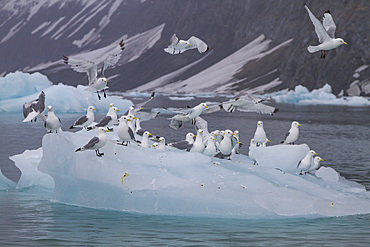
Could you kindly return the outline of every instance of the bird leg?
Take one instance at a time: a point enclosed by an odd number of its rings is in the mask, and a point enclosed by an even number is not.
[[[104,89],[103,88],[104,98],[106,98],[106,93]]]
[[[324,53],[323,57],[325,60],[326,55],[326,51],[324,49],[323,53]]]
[[[94,150],[96,151],[96,155],[99,157],[101,157],[105,154],[104,153],[100,153],[99,150],[99,149]]]
[[[98,91],[97,90],[98,99],[101,100],[101,98]]]

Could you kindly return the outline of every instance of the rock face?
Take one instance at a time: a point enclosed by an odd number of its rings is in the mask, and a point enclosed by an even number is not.
[[[27,71],[39,71],[45,74],[55,83],[61,82],[73,85],[87,83],[86,76],[72,71],[61,62],[62,55],[82,55],[87,52],[104,48],[122,38],[126,40],[158,27],[162,28],[158,37],[138,52],[135,57],[123,57],[118,66],[107,71],[108,76],[120,75],[110,79],[110,90],[123,91],[133,89],[185,67],[194,62],[198,62],[196,66],[191,66],[170,79],[167,84],[188,79],[239,50],[263,34],[270,43],[265,56],[246,59],[246,63],[240,66],[229,82],[235,82],[229,90],[236,91],[262,87],[263,91],[273,91],[303,85],[311,90],[329,83],[337,95],[342,89],[345,93],[369,94],[368,85],[370,71],[367,67],[359,72],[355,71],[369,64],[370,52],[367,48],[370,33],[368,12],[370,5],[370,1],[331,1],[307,3],[312,11],[320,20],[325,11],[330,9],[337,26],[336,36],[344,39],[349,44],[328,52],[326,59],[320,59],[320,54],[309,54],[306,46],[318,44],[314,28],[301,1],[252,1],[222,1],[210,0],[198,1],[194,0],[174,1],[170,0],[154,1],[125,0],[109,1],[60,1],[38,0],[21,2],[12,0],[0,2],[0,52],[3,58],[0,62],[0,75],[18,70]],[[200,54],[194,51],[184,53],[178,56],[171,56],[163,51],[173,33],[184,40],[193,35],[205,40],[211,48],[208,54]],[[355,80],[359,80],[358,88],[353,90],[350,86]],[[263,86],[277,79],[281,82],[268,87]],[[136,38],[130,46],[141,45]],[[94,60],[95,56],[90,56],[86,59]],[[280,45],[290,40],[288,45]],[[128,54],[133,48],[124,51]]]

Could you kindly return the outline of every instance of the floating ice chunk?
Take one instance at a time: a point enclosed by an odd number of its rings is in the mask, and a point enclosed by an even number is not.
[[[11,189],[16,187],[17,185],[16,183],[10,180],[2,174],[1,169],[0,170],[0,191],[7,190]]]
[[[38,72],[30,74],[17,71],[17,72],[7,74],[5,77],[0,77],[0,99],[2,100],[14,98],[18,98],[32,94],[37,93],[39,94],[42,90],[52,85],[46,76],[39,73]]]
[[[88,87],[80,85],[76,87],[65,85],[61,83],[57,85],[53,85],[47,80],[46,76],[40,74],[35,77],[36,73],[31,75],[26,73],[17,72],[17,75],[20,79],[16,81],[13,85],[15,88],[22,87],[24,83],[27,83],[28,87],[34,89],[29,89],[29,93],[19,92],[11,98],[0,100],[0,112],[22,112],[22,107],[24,103],[38,98],[40,91],[43,90],[46,96],[45,105],[52,105],[56,113],[75,112],[85,112],[87,107],[90,105],[94,105],[98,112],[105,112],[109,107],[110,103],[114,103],[114,105],[124,112],[132,105],[132,101],[126,100],[119,96],[113,96],[109,95],[108,97],[101,100],[98,100],[94,93],[84,90]],[[45,84],[46,88],[37,85],[40,83],[36,80],[42,79],[48,81]],[[0,86],[0,95],[2,90]]]
[[[95,133],[80,131],[75,133],[63,132],[45,135],[42,142],[43,156],[38,166],[39,171],[50,175],[56,181],[52,200],[75,205],[103,209],[109,209],[150,214],[219,217],[246,218],[273,218],[285,216],[303,217],[336,216],[370,213],[370,193],[354,182],[350,183],[343,178],[334,183],[309,174],[303,175],[282,171],[295,171],[297,163],[309,150],[308,145],[281,145],[252,149],[260,165],[253,165],[253,161],[244,155],[235,155],[231,161],[208,157],[198,153],[190,153],[168,147],[165,151],[148,148],[143,148],[134,144],[126,146],[117,145],[113,142],[109,142],[100,151],[104,153],[104,157],[97,157],[93,151],[75,153],[75,149],[88,141]],[[109,138],[113,140],[117,139],[116,132],[108,133]]]
[[[336,105],[359,106],[370,106],[370,101],[365,97],[360,97],[356,96],[350,97],[342,97],[338,98],[332,93],[332,89],[330,85],[326,84],[320,89],[315,89],[310,92],[306,87],[300,85],[296,86],[294,90],[287,90],[287,89],[272,93],[263,95],[266,97],[270,97],[277,102],[280,103],[305,104],[303,105]]]
[[[17,188],[19,189],[33,187],[33,186],[45,188],[50,189],[54,189],[54,180],[50,175],[43,173],[38,170],[38,165],[43,155],[42,147],[36,150],[26,150],[21,154],[16,155],[9,157],[21,171],[21,176],[18,182]]]
[[[323,180],[333,182],[338,182],[339,180],[339,174],[334,169],[329,167],[325,167],[321,166],[315,173],[316,176],[323,179]]]

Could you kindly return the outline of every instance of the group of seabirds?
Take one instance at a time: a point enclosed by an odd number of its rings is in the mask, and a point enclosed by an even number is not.
[[[69,129],[84,128],[87,132],[95,128],[97,133],[86,145],[80,147],[75,151],[95,150],[97,156],[101,157],[105,154],[98,151],[109,141],[106,132],[113,131],[114,126],[118,137],[117,144],[126,145],[134,143],[146,148],[152,147],[161,150],[171,147],[190,152],[195,152],[214,157],[230,159],[234,154],[238,154],[242,144],[239,139],[239,131],[221,130],[208,131],[208,123],[199,115],[217,112],[222,109],[231,113],[237,110],[244,112],[255,112],[261,114],[272,114],[277,112],[277,108],[263,104],[261,99],[247,93],[225,102],[203,103],[191,108],[177,109],[168,109],[174,116],[170,118],[170,127],[177,130],[185,123],[190,123],[196,127],[196,134],[188,133],[185,140],[167,144],[164,137],[153,136],[150,132],[142,129],[140,125],[140,121],[147,121],[156,117],[158,113],[140,112],[144,105],[154,98],[154,92],[148,100],[130,107],[127,113],[118,118],[117,113],[119,109],[111,103],[107,114],[96,124],[94,115],[95,107],[89,106],[85,115],[75,121]],[[97,93],[99,101],[101,97],[99,93],[103,91],[103,95],[106,99],[107,79],[104,72],[107,68],[115,65],[119,60],[125,47],[123,39],[108,55],[104,61],[101,70],[102,77],[98,77],[98,67],[94,62],[62,56],[64,63],[70,66],[74,71],[87,74],[89,84],[87,90]],[[322,25],[305,4],[305,6],[321,44],[317,46],[309,46],[307,50],[311,53],[321,51],[321,58],[325,58],[327,51],[346,43],[340,38],[335,38],[336,26],[329,11],[325,11]],[[35,121],[40,118],[44,121],[44,125],[48,132],[58,132],[61,128],[61,121],[55,114],[52,106],[47,106],[47,115],[43,115],[45,108],[45,93],[41,92],[38,99],[23,104],[24,122]],[[179,54],[192,49],[196,49],[201,53],[207,52],[210,48],[205,42],[194,36],[186,40],[181,40],[174,34],[171,38],[168,47],[163,50],[171,55]],[[317,170],[322,160],[314,150],[310,150],[304,158],[298,162],[297,168],[301,174]],[[258,121],[254,136],[250,141],[250,146],[265,148],[269,141],[264,130],[262,121]],[[289,130],[282,144],[294,145],[299,136],[299,126],[301,126],[297,121],[293,121]],[[249,156],[254,162],[253,154],[249,150]],[[141,136],[141,141],[138,140],[137,136]]]

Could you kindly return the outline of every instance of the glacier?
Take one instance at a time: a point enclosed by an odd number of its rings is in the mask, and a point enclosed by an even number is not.
[[[362,185],[346,180],[331,167],[322,167],[317,171],[318,175],[311,174],[299,175],[296,166],[310,148],[305,144],[297,145],[278,145],[265,147],[249,147],[258,164],[253,166],[253,161],[246,155],[238,154],[233,156],[232,160],[223,160],[196,153],[186,152],[169,147],[165,150],[147,149],[132,143],[128,146],[117,145],[114,141],[109,141],[100,151],[104,153],[104,157],[97,157],[94,151],[75,152],[76,148],[85,144],[95,133],[83,130],[76,132],[61,132],[44,135],[41,148],[34,150],[27,150],[23,153],[10,157],[22,173],[16,188],[25,190],[30,187],[40,187],[52,191],[51,201],[98,209],[105,209],[144,214],[239,218],[321,217],[339,216],[370,213],[370,193]],[[13,185],[2,176],[0,176],[0,189],[10,189]],[[118,139],[115,131],[108,134],[110,140]]]
[[[356,96],[346,97],[338,97],[332,93],[332,87],[328,84],[326,84],[321,88],[310,91],[305,87],[301,85],[297,85],[294,90],[290,90],[286,89],[276,92],[265,94],[261,97],[265,98],[269,98],[273,99],[276,103],[286,103],[308,105],[332,105],[355,106],[370,106],[370,100],[365,97]]]
[[[97,112],[106,112],[109,107],[110,103],[114,103],[114,105],[123,111],[126,111],[132,104],[131,100],[124,99],[120,96],[108,95],[108,97],[98,101],[96,94],[85,90],[87,86],[78,85],[77,87],[61,84],[53,85],[46,76],[37,72],[32,74],[20,72],[17,72],[8,74],[4,77],[0,77],[0,112],[22,112],[22,108],[24,103],[37,99],[41,91],[44,91],[46,96],[45,103],[46,106],[50,105],[54,108],[56,113],[85,112],[88,105],[93,105],[97,110]]]

